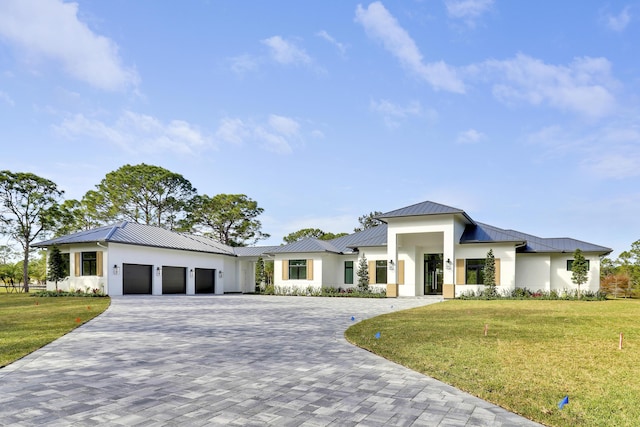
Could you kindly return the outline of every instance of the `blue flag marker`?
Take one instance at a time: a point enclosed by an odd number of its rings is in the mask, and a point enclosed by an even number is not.
[[[558,404],[558,408],[561,409],[563,409],[564,406],[569,403],[569,399],[567,394]]]
[[[353,316],[351,316],[351,321],[355,321],[355,317]]]
[[[381,333],[379,332],[378,331],[375,335],[375,339],[380,339]]]

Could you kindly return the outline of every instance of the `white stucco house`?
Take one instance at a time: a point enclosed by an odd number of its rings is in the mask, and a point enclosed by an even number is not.
[[[496,259],[496,280],[499,290],[511,290],[518,287],[546,291],[569,291],[576,288],[571,279],[571,265],[574,250],[580,247],[589,263],[588,281],[581,289],[595,291],[599,289],[600,259],[613,250],[605,247],[569,238],[543,238],[512,230],[506,230],[475,221],[463,210],[427,201],[382,214],[377,218],[383,223],[376,227],[328,241],[317,240],[312,238],[281,246],[235,248],[226,246],[205,237],[174,232],[156,227],[126,222],[69,235],[39,243],[34,246],[45,248],[57,245],[69,261],[69,277],[58,285],[64,289],[98,289],[111,295],[140,294],[253,293],[255,286],[255,264],[259,256],[274,262],[274,285],[283,288],[333,287],[344,288],[356,286],[358,262],[362,257],[366,258],[371,286],[385,288],[388,296],[444,295],[448,299],[468,291],[482,289],[483,263],[490,248]]]

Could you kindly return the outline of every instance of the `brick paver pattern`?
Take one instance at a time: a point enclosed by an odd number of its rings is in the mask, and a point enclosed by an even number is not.
[[[538,425],[496,406],[351,345],[343,338],[343,333],[353,322],[384,313],[439,302],[436,298],[363,299],[237,295],[215,296],[165,296],[117,296],[105,313],[49,345],[0,370],[0,425],[23,426],[45,425],[58,426],[347,426],[530,426]]]

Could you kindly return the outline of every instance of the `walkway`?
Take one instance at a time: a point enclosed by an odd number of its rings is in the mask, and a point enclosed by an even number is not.
[[[68,426],[102,425],[111,426],[198,426],[202,425],[265,426],[514,426],[537,425],[500,408],[348,344],[342,335],[354,316],[359,320],[386,312],[428,304],[438,300],[428,298],[370,299],[238,296],[171,296],[115,297],[107,312],[44,348],[0,370],[0,425],[25,426],[39,425]]]

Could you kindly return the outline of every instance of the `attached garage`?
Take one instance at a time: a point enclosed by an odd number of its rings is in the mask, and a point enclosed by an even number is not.
[[[184,267],[162,266],[162,294],[186,294],[186,268]]]
[[[211,269],[195,268],[195,293],[198,294],[211,293],[215,293],[215,281],[216,269]]]
[[[152,265],[128,264],[123,264],[123,294],[152,294]]]

